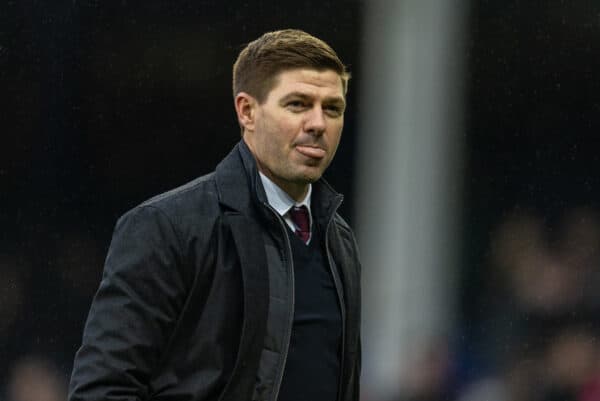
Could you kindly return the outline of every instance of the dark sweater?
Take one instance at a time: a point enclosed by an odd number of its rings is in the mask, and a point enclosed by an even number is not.
[[[337,401],[340,367],[340,354],[342,323],[338,299],[330,268],[325,256],[322,237],[316,229],[309,244],[305,244],[289,230],[289,235],[293,254],[295,287],[295,314],[287,361],[278,401]]]

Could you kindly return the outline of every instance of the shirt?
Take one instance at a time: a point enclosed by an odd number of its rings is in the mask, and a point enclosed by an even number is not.
[[[310,243],[310,239],[312,238],[312,227],[313,221],[311,207],[312,184],[309,184],[307,194],[301,202],[297,202],[293,199],[283,190],[265,175],[261,172],[259,172],[260,177],[267,197],[268,203],[276,210],[279,215],[283,217],[285,221],[292,231],[296,231],[298,228],[293,222],[289,214],[289,210],[293,207],[298,207],[304,205],[308,209],[309,215],[309,225],[311,234],[307,243]]]

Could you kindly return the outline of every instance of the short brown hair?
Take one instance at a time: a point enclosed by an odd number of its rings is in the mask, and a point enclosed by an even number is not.
[[[303,31],[294,29],[287,29],[267,33],[249,43],[240,53],[233,67],[233,97],[241,92],[245,92],[256,98],[260,104],[266,100],[268,94],[275,85],[277,76],[281,71],[303,68],[311,68],[319,71],[332,70],[339,74],[342,81],[344,94],[347,90],[347,85],[350,75],[345,66],[341,61],[334,50],[325,42]]]

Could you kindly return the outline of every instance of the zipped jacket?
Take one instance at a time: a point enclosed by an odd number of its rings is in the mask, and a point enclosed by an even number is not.
[[[268,204],[252,154],[242,139],[213,172],[176,189],[157,196],[132,209],[118,220],[107,256],[101,283],[92,303],[85,327],[81,346],[76,355],[69,388],[69,401],[146,400],[207,401],[276,401],[286,361],[294,313],[292,255],[285,223]],[[359,396],[360,352],[360,267],[355,240],[351,229],[336,212],[343,198],[322,179],[312,185],[313,219],[325,233],[326,257],[332,272],[340,303],[343,322],[339,401],[357,401]]]

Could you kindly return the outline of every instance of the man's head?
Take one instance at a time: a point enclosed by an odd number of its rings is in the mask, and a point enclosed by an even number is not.
[[[240,92],[245,92],[256,98],[261,104],[265,100],[267,95],[275,85],[277,76],[281,71],[305,68],[321,71],[326,70],[333,70],[340,76],[345,94],[347,90],[347,86],[350,75],[334,50],[325,42],[301,30],[287,29],[267,33],[249,43],[240,53],[233,67],[233,98]]]
[[[305,32],[294,30],[269,32],[248,45],[240,54],[234,66],[234,88],[235,106],[244,139],[256,159],[259,170],[284,190],[293,198],[299,200],[303,198],[311,182],[318,180],[333,158],[340,140],[346,103],[345,97],[349,75],[346,69],[330,46]]]

